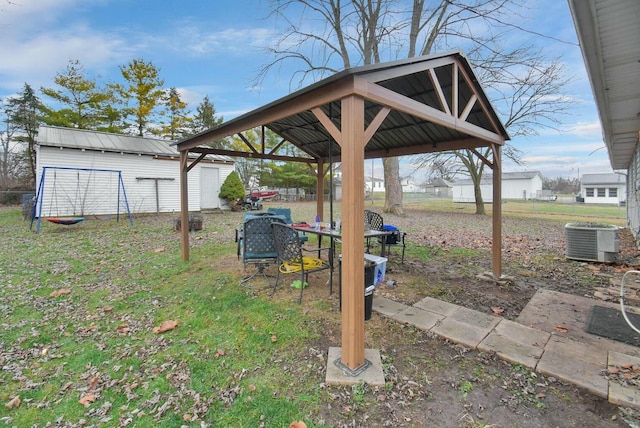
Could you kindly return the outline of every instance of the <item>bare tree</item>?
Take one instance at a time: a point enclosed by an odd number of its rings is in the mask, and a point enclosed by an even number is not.
[[[521,0],[416,0],[404,2],[389,0],[272,0],[272,15],[286,27],[281,36],[268,50],[273,56],[273,61],[265,65],[258,77],[259,81],[275,66],[292,61],[302,64],[292,75],[290,85],[298,86],[316,80],[343,68],[380,62],[386,60],[429,54],[439,50],[463,48],[474,67],[480,70],[480,79],[484,86],[489,88],[489,95],[499,114],[505,118],[506,128],[514,135],[532,134],[540,126],[557,123],[559,113],[566,109],[569,103],[557,94],[565,81],[564,72],[557,59],[546,59],[542,53],[531,46],[518,46],[513,48],[509,42],[514,33],[526,31],[522,27],[512,23],[526,20],[516,12],[522,7]],[[384,211],[403,215],[402,196],[398,158],[384,158],[386,197]],[[479,184],[489,152],[461,151],[458,157],[460,165],[474,169],[468,173]],[[518,151],[507,147],[504,154],[518,160]],[[478,213],[484,213],[484,206],[480,196],[477,206]]]

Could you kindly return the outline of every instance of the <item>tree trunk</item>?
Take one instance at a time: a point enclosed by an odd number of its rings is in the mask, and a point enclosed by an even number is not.
[[[403,194],[399,171],[399,157],[389,157],[383,159],[385,187],[385,204],[383,212],[403,216],[404,214],[402,203]]]
[[[482,196],[480,182],[480,178],[476,178],[474,176],[472,181],[473,181],[475,200],[476,209],[475,214],[480,215],[484,215],[486,214],[485,210],[484,203]]]

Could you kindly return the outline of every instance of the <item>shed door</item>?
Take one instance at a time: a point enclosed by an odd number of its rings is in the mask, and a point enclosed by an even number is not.
[[[201,205],[201,209],[207,209],[220,208],[220,200],[218,196],[220,189],[219,168],[209,167],[202,167],[200,173]]]

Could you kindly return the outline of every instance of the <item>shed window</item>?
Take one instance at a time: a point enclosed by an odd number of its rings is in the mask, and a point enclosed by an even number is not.
[[[586,196],[589,197],[593,197],[594,195],[594,188],[586,188]]]
[[[604,188],[598,188],[597,191],[597,197],[606,197],[606,189]]]
[[[617,197],[617,188],[609,188],[609,197]]]

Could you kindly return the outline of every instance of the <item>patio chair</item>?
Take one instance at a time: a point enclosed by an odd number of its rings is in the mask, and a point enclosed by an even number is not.
[[[277,215],[281,216],[285,219],[285,223],[289,225],[294,224],[291,215],[291,208],[284,208],[268,207],[267,212],[274,214],[272,215]],[[307,242],[309,237],[304,234],[298,236],[302,243]]]
[[[401,248],[401,264],[405,263],[404,262],[405,250],[405,242],[406,232],[400,231],[397,227],[390,225],[383,225],[383,230],[392,232],[390,233],[392,234],[385,236],[377,238],[380,243],[382,239],[386,239],[385,246],[386,252],[386,256],[388,259],[392,248]]]
[[[365,210],[364,215],[365,213],[365,229],[372,230],[383,231],[383,217],[379,214],[373,211],[369,210]],[[366,238],[366,252],[369,253],[372,245],[373,238]]]
[[[259,274],[267,278],[265,270],[270,264],[275,264],[278,259],[271,226],[273,223],[284,224],[284,220],[278,216],[260,216],[249,218],[243,223],[242,236],[239,238],[241,242],[241,253],[244,270],[249,265],[256,265],[256,271],[252,274],[242,279],[240,283],[243,284]]]
[[[332,280],[333,271],[330,263],[319,258],[320,257],[303,256],[303,251],[314,252],[329,251],[329,258],[333,256],[331,248],[315,248],[311,250],[307,250],[302,247],[298,231],[287,225],[275,222],[271,225],[273,232],[273,237],[277,254],[277,261],[279,265],[275,283],[273,287],[274,294],[280,279],[280,275],[290,273],[300,273],[300,294],[297,303],[301,303],[304,289],[308,281],[309,274],[323,270],[330,269],[330,284]]]

